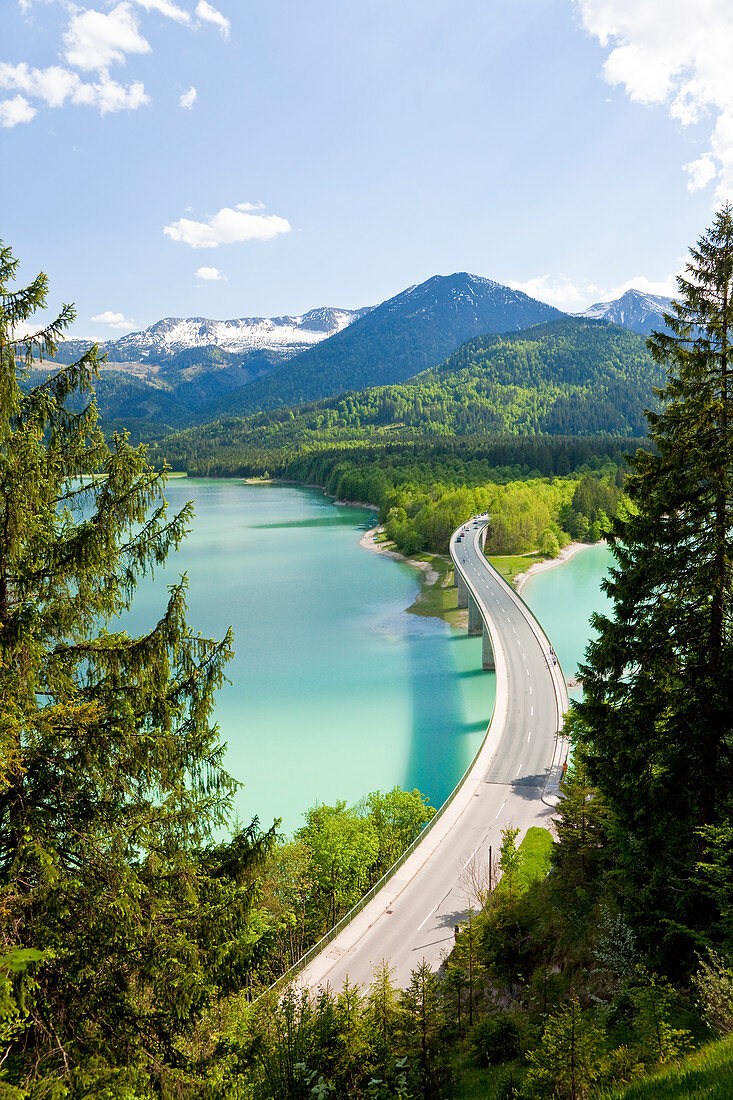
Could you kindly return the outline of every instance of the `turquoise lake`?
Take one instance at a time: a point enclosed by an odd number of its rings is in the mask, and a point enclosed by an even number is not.
[[[172,479],[165,490],[172,510],[193,499],[196,512],[190,535],[164,569],[140,583],[126,628],[141,631],[155,621],[165,603],[166,587],[184,570],[189,575],[189,622],[206,636],[221,637],[231,623],[236,655],[226,671],[231,682],[220,691],[215,712],[227,748],[226,767],[243,785],[236,798],[236,814],[246,822],[256,813],[265,826],[278,816],[288,833],[302,824],[304,811],[316,802],[354,801],[375,789],[420,788],[437,807],[448,795],[477,750],[493,707],[494,674],[480,671],[482,643],[435,620],[404,613],[419,591],[419,576],[413,568],[359,547],[359,536],[374,513],[364,509],[335,505],[318,490],[280,484],[247,484],[236,480]],[[531,579],[523,593],[551,637],[568,677],[588,639],[587,613],[601,605],[598,583],[608,552],[602,547],[582,551],[563,566]]]

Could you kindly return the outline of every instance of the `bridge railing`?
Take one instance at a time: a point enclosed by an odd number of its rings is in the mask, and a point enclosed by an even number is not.
[[[484,556],[483,563],[494,575],[523,613],[524,617],[541,646],[553,684],[557,714],[557,729],[552,760],[545,779],[541,799],[546,802],[549,793],[556,795],[557,791],[548,792],[551,780],[553,786],[559,787],[563,767],[568,758],[570,746],[569,738],[563,734],[565,715],[569,707],[569,700],[566,681],[557,654],[552,664],[550,658],[551,644],[545,632],[524,599],[492,565]],[[457,569],[458,563],[453,554],[455,532],[451,539],[451,556]],[[468,585],[472,589],[469,579],[465,578]]]

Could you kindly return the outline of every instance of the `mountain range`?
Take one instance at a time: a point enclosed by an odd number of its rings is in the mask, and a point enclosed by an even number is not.
[[[654,407],[653,387],[662,384],[664,369],[653,362],[643,336],[616,325],[586,318],[565,316],[517,332],[474,337],[440,364],[398,384],[373,387],[287,409],[271,409],[242,418],[230,417],[198,427],[191,427],[165,440],[164,453],[177,467],[185,468],[189,460],[227,462],[227,455],[256,451],[294,452],[303,446],[343,444],[360,440],[372,445],[460,436],[548,436],[609,435],[623,437],[641,437],[646,431],[645,408]]]
[[[466,273],[457,273],[450,276],[435,276],[385,301],[329,339],[232,394],[204,410],[209,415],[244,415],[259,410],[293,405],[375,385],[400,382],[440,362],[469,338],[480,334],[516,331],[563,315],[557,309],[494,281]]]
[[[108,358],[97,385],[97,399],[104,421],[124,423],[143,436],[228,416],[246,416],[261,410],[293,406],[372,386],[399,383],[439,364],[464,343],[477,336],[514,332],[568,316],[555,308],[492,280],[465,273],[433,277],[376,306],[353,310],[324,307],[300,315],[269,318],[246,317],[221,322],[202,318],[169,318],[100,346]],[[579,316],[619,324],[643,334],[664,324],[662,315],[670,300],[631,290],[616,301],[592,306]],[[71,362],[90,346],[91,341],[70,340],[61,345],[58,360]]]
[[[354,310],[320,307],[309,311],[301,316],[282,316],[270,318],[248,317],[220,321],[199,317],[162,319],[145,329],[102,344],[99,349],[114,363],[137,362],[162,365],[169,364],[181,353],[196,349],[216,347],[226,353],[240,356],[255,353],[268,353],[273,363],[292,357],[337,333],[368,311],[368,307]],[[92,345],[92,340],[71,340],[62,345],[65,360],[78,355]]]

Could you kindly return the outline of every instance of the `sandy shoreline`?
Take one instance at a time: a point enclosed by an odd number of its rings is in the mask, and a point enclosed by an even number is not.
[[[391,558],[417,568],[425,574],[425,585],[435,584],[439,576],[438,572],[430,567],[429,563],[409,558],[404,555],[381,544],[376,542],[376,535],[383,533],[383,526],[380,524],[366,531],[359,541],[359,545],[371,551]]]
[[[438,577],[438,573],[430,568],[428,563],[415,560],[376,542],[376,535],[383,533],[383,525],[378,525],[365,532],[359,541],[359,545],[376,553],[385,555],[413,566],[425,572],[427,585],[434,584]],[[557,557],[533,563],[526,572],[516,575],[514,586],[519,595],[528,579],[532,576],[563,564],[580,551],[594,544],[574,542],[562,549]]]

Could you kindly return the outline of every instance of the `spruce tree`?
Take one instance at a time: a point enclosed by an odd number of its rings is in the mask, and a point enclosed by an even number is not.
[[[731,720],[733,653],[731,634],[733,542],[731,484],[733,453],[730,345],[733,334],[733,208],[725,204],[691,253],[684,275],[678,279],[679,296],[665,320],[668,331],[654,333],[647,342],[654,358],[668,368],[668,378],[658,411],[647,413],[651,446],[636,453],[627,487],[633,505],[627,518],[616,522],[612,539],[617,564],[605,586],[613,601],[613,616],[595,616],[599,638],[590,645],[582,672],[585,692],[576,729],[590,772],[610,811],[609,830],[616,882],[627,914],[646,947],[671,966],[686,962],[693,944],[708,935],[715,913],[696,887],[696,867],[703,853],[704,829],[729,820],[733,790]]]
[[[223,748],[212,720],[213,697],[232,649],[230,632],[219,642],[200,637],[186,623],[185,576],[164,593],[159,621],[141,636],[130,637],[116,622],[129,606],[139,576],[163,562],[184,536],[191,507],[169,518],[162,493],[165,477],[148,466],[144,447],[132,448],[124,434],[106,442],[99,428],[92,390],[99,362],[96,346],[74,364],[55,370],[48,362],[75,312],[65,305],[56,320],[33,329],[33,314],[46,306],[48,286],[42,273],[26,289],[11,289],[18,264],[9,248],[1,248],[0,267],[0,933],[7,958],[41,960],[15,969],[14,988],[19,1023],[2,1056],[6,1082],[24,1086],[57,1078],[73,1094],[120,1094],[140,1080],[159,1091],[192,1068],[179,1043],[213,998],[242,984],[252,949],[241,936],[253,896],[252,862],[265,845],[255,823],[228,842],[214,846],[211,832],[227,822],[235,784],[222,767]]]

